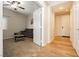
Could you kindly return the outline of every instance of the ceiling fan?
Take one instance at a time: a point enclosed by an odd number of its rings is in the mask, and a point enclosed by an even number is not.
[[[17,10],[19,8],[24,10],[25,8],[20,6],[21,2],[17,1],[6,1],[6,3],[3,2],[3,6],[9,6],[13,8],[15,9],[13,10]]]

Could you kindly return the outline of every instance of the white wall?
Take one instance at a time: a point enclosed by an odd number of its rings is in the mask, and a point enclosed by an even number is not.
[[[42,23],[41,25],[42,17],[42,9],[40,8],[38,9],[33,13],[34,24],[33,28],[34,26],[34,30],[33,34],[34,32],[33,42],[40,46],[42,45],[42,25],[41,27]]]
[[[52,42],[55,36],[54,34],[55,28],[54,30],[55,26],[55,14],[53,10],[52,6],[49,5],[48,8],[48,43]]]
[[[34,22],[33,18],[33,14],[31,14],[27,16],[26,24],[26,28],[31,29],[33,29],[33,24],[31,24],[32,19]]]
[[[2,11],[3,13],[2,8],[2,1],[0,1],[0,57],[3,56],[3,37],[2,26]]]
[[[54,37],[54,13],[51,7],[52,6],[46,5],[45,4],[42,8],[42,28],[43,26],[42,31],[43,32],[42,35],[43,37],[42,42],[42,46],[44,46],[52,41]]]
[[[7,30],[2,31],[5,32],[3,34],[4,36],[3,37],[4,39],[13,38],[13,36],[14,32],[18,32],[25,29],[26,27],[26,23],[25,22],[27,19],[27,17],[18,13],[16,13],[8,9],[4,8],[3,11],[4,14],[3,15],[7,17]]]
[[[48,43],[52,42],[52,40],[53,40],[55,35],[54,34],[55,22],[55,14],[51,6],[49,8],[49,16],[48,21],[49,19],[48,23],[49,21],[49,34],[48,37],[49,35]]]
[[[42,11],[42,18],[43,16],[42,21],[42,26],[43,26],[42,30],[43,34],[42,32],[43,36],[42,34],[43,37],[42,42],[42,46],[46,45],[48,42],[48,6],[43,6],[42,9],[43,13]]]
[[[71,15],[70,16],[71,20],[70,18],[71,26],[71,33],[70,31],[71,35],[71,39],[73,46],[75,49],[79,57],[79,29],[78,31],[79,27],[79,2],[74,2],[73,6],[71,10]]]
[[[66,15],[56,15],[55,20],[55,36],[70,36],[70,15],[68,14],[64,14]],[[63,25],[63,30],[62,28]]]

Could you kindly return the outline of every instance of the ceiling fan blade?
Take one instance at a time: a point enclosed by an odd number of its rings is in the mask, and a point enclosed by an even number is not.
[[[3,4],[3,6],[9,6],[9,4]]]
[[[7,1],[8,3],[13,4],[16,2],[14,1]]]
[[[19,8],[24,9],[26,9],[20,6],[18,6]]]
[[[5,1],[7,2],[11,4],[11,1]]]

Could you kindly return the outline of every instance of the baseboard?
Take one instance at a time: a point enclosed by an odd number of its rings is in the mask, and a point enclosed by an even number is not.
[[[41,45],[44,46],[45,46],[49,43],[47,42],[46,42]]]
[[[70,38],[70,36],[61,36],[63,37]]]
[[[72,41],[74,39],[70,38],[70,42],[71,40],[72,45],[76,52],[79,57],[79,48],[78,50]]]
[[[79,56],[79,49],[78,49],[74,47],[74,49],[75,49],[78,56]]]

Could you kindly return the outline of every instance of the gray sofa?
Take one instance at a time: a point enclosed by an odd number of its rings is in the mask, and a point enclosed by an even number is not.
[[[34,38],[33,37],[33,29],[26,29],[23,31],[21,31],[21,35],[22,34],[26,37]]]

